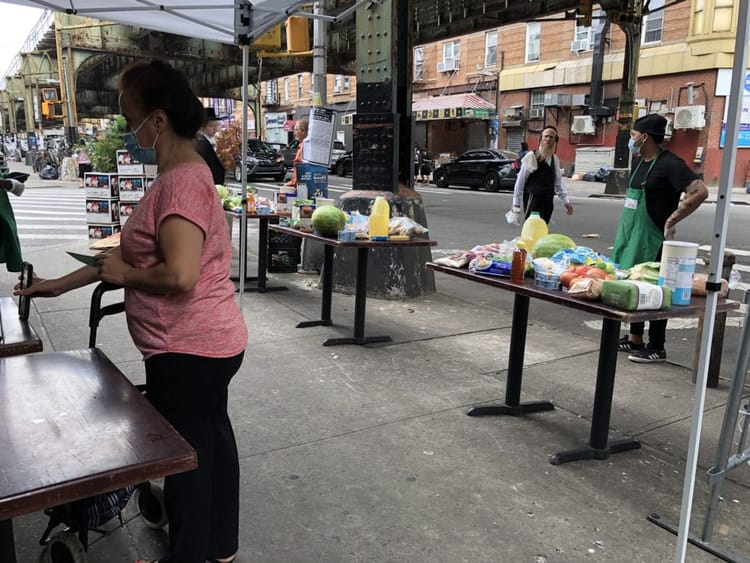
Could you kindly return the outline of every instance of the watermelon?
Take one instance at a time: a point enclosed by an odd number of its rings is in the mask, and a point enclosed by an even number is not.
[[[316,209],[312,215],[312,225],[315,232],[325,237],[338,237],[338,231],[343,230],[347,219],[346,214],[340,209],[332,205],[324,205]]]
[[[549,234],[542,237],[536,241],[532,250],[533,259],[545,257],[550,258],[559,251],[566,248],[573,249],[576,247],[575,242],[568,236],[560,234]]]

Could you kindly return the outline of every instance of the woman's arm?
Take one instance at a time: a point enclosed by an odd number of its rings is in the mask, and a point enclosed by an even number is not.
[[[91,266],[85,266],[74,271],[59,278],[53,279],[45,279],[34,277],[32,285],[28,288],[21,291],[18,285],[14,288],[14,295],[28,295],[34,297],[55,297],[67,292],[84,286],[99,280],[100,279],[96,269]]]
[[[135,268],[124,262],[119,247],[102,255],[97,264],[102,280],[156,294],[166,294],[183,293],[191,290],[197,284],[200,274],[202,253],[205,236],[203,231],[194,223],[182,217],[174,215],[164,219],[159,228],[158,239],[163,261],[151,268]]]

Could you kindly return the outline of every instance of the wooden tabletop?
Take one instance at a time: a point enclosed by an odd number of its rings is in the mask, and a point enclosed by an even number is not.
[[[43,347],[41,340],[29,323],[20,319],[18,315],[18,305],[11,297],[2,297],[0,300],[0,320],[2,340],[0,340],[0,357],[10,356],[37,352],[41,351]]]
[[[0,520],[6,519],[167,475],[183,472],[196,466],[196,453],[102,352],[94,348],[76,351],[42,353],[0,358]]]
[[[604,317],[628,323],[682,317],[694,318],[704,316],[706,297],[692,296],[690,305],[684,306],[674,305],[668,309],[654,310],[629,311],[610,306],[596,301],[588,301],[570,296],[567,292],[543,289],[535,286],[532,280],[528,279],[522,284],[513,283],[507,278],[473,273],[467,269],[451,267],[429,262],[426,265],[429,269],[510,291],[522,295],[551,302]],[[737,301],[720,298],[717,304],[717,312],[739,309],[740,303]]]
[[[333,238],[324,237],[310,232],[306,232],[286,226],[276,225],[269,225],[270,230],[317,241],[327,245],[337,247],[366,248],[414,247],[421,246],[433,246],[437,244],[437,241],[424,238],[414,238],[407,240],[398,240],[372,241],[368,239],[361,239],[353,241],[344,241]]]

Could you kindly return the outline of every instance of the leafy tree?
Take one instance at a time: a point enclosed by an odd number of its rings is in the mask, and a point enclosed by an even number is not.
[[[109,121],[109,126],[102,138],[92,144],[90,152],[93,170],[99,172],[116,172],[117,168],[116,151],[120,150],[124,150],[124,142],[123,135],[125,131],[126,125],[125,119],[121,115]]]

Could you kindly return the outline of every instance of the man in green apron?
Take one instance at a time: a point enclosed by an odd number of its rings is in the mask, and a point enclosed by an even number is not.
[[[709,196],[706,186],[681,158],[668,150],[662,148],[667,120],[659,114],[650,114],[636,120],[630,134],[629,147],[634,157],[624,206],[617,229],[612,258],[623,270],[643,262],[660,260],[663,240],[674,238],[676,224],[692,213]],[[622,337],[619,343],[619,351],[629,352],[629,360],[641,363],[665,362],[666,358],[665,343],[667,320],[650,322],[648,345],[643,342],[644,323],[631,323],[629,334]]]

